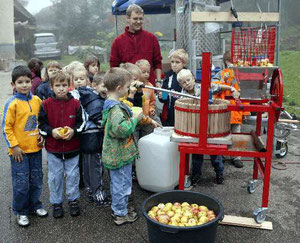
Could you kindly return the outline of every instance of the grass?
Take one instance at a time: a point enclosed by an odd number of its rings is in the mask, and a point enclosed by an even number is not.
[[[279,65],[282,71],[284,83],[284,106],[288,112],[293,113],[295,113],[299,118],[300,114],[300,74],[299,70],[300,58],[300,51],[281,51],[280,54]]]

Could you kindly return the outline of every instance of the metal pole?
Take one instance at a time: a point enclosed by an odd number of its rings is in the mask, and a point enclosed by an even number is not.
[[[197,97],[192,95],[186,94],[179,92],[178,92],[171,90],[159,88],[151,86],[145,85],[143,86],[146,88],[151,89],[162,92],[166,92],[174,95],[182,96],[195,99],[200,100],[200,97]]]
[[[281,10],[281,0],[278,0],[278,6],[279,20],[277,24],[277,38],[276,36],[277,42],[276,58],[276,66],[279,66],[279,62],[280,48],[280,34],[281,18],[280,14]]]

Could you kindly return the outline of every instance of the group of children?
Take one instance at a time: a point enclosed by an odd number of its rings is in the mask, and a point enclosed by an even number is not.
[[[39,199],[41,194],[43,177],[42,168],[42,155],[41,151],[44,145],[47,152],[48,174],[48,183],[50,194],[50,202],[53,207],[53,218],[60,218],[64,216],[63,205],[63,192],[64,176],[66,176],[66,196],[68,201],[70,216],[80,216],[79,196],[80,198],[79,184],[83,180],[87,200],[99,206],[107,206],[111,204],[112,216],[115,224],[120,225],[137,221],[137,214],[133,205],[130,201],[134,168],[134,162],[138,155],[137,143],[138,139],[152,132],[154,127],[163,126],[174,126],[174,107],[177,97],[158,93],[158,98],[164,105],[160,120],[156,110],[156,96],[153,90],[145,87],[153,85],[149,82],[150,64],[146,59],[138,60],[136,64],[128,63],[121,64],[119,68],[110,68],[106,73],[100,72],[100,61],[95,57],[88,57],[84,63],[74,62],[63,68],[55,61],[50,62],[45,69],[45,76],[42,82],[41,77],[42,64],[38,59],[30,60],[27,66],[17,66],[12,73],[12,85],[15,93],[5,104],[2,124],[4,137],[8,145],[11,162],[13,187],[13,211],[17,216],[18,225],[25,226],[29,225],[28,213],[33,213],[43,218],[49,214],[43,207]],[[162,83],[158,84],[163,88],[193,95],[200,96],[200,86],[186,66],[188,55],[183,49],[179,49],[170,54],[171,68]],[[216,173],[216,180],[218,184],[224,183],[223,172],[224,168],[222,156],[211,156],[211,161]],[[231,92],[234,96],[238,96],[238,88],[221,82],[222,77],[219,82],[211,85],[211,89],[214,94],[219,94],[223,92]],[[192,176],[193,183],[197,183],[201,175],[201,170],[203,155],[193,155]],[[103,166],[109,170],[110,184],[110,194],[105,190],[103,184]],[[133,107],[141,107],[137,112]],[[39,80],[31,81],[38,76]]]
[[[148,84],[150,65],[146,60],[139,60],[138,66],[127,62],[122,68],[110,68],[106,74],[100,72],[100,63],[96,57],[88,57],[84,64],[75,61],[63,69],[57,61],[50,62],[45,69],[45,79],[41,82],[41,71],[43,65],[40,61],[32,67],[31,63],[39,59],[31,59],[28,66],[17,66],[12,73],[12,86],[15,94],[5,103],[2,126],[4,137],[9,148],[12,170],[13,192],[13,211],[17,216],[17,223],[21,226],[29,225],[29,214],[32,213],[45,218],[48,214],[39,199],[41,194],[43,178],[42,165],[42,155],[41,151],[44,145],[47,152],[48,176],[48,183],[50,194],[50,202],[53,207],[53,218],[60,218],[64,216],[63,203],[63,188],[65,175],[66,193],[70,215],[75,216],[80,215],[79,199],[80,195],[79,185],[81,173],[87,199],[99,206],[106,206],[111,205],[114,222],[118,225],[134,221],[138,218],[133,205],[128,206],[128,198],[131,193],[132,182],[132,164],[138,155],[137,144],[138,138],[152,132],[154,127],[161,126],[155,110],[155,97],[152,90],[143,92],[141,85]],[[110,194],[104,190],[103,181],[103,167],[108,168],[110,177]],[[38,76],[40,80],[33,90],[33,78]],[[133,113],[131,109],[134,105],[140,107],[139,111]],[[134,134],[138,126],[142,134]],[[79,168],[82,163],[82,174]]]

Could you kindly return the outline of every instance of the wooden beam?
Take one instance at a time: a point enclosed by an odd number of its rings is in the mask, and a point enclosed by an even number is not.
[[[223,220],[219,222],[221,223],[219,224],[228,225],[239,226],[243,227],[256,228],[260,229],[273,230],[273,227],[272,222],[268,221],[266,221],[261,224],[256,223],[254,219],[252,218],[241,217],[228,215],[225,215]]]
[[[231,13],[232,12],[192,12],[191,15],[192,22],[235,22],[237,21]],[[278,22],[279,20],[279,16],[278,12],[267,13],[249,12],[238,12],[238,17],[239,21],[244,22]]]

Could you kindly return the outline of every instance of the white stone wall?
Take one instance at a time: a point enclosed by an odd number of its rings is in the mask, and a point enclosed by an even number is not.
[[[9,59],[14,60],[15,58],[15,46],[14,25],[14,1],[12,0],[1,0],[0,9],[0,61]]]

